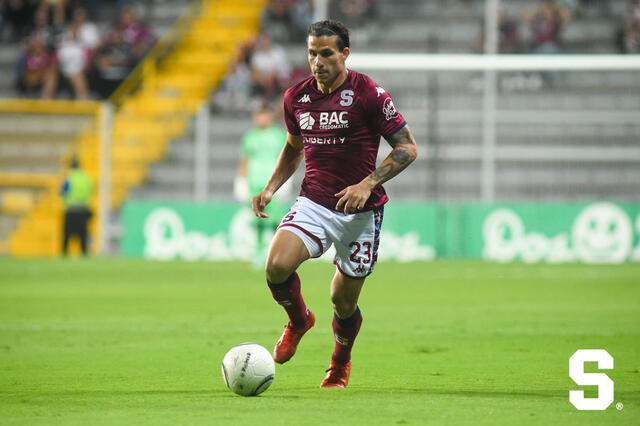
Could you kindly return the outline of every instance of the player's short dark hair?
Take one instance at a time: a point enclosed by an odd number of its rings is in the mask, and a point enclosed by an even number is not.
[[[350,47],[349,34],[349,30],[342,22],[334,20],[324,20],[313,23],[309,27],[308,32],[308,36],[318,37],[327,36],[338,36],[337,45],[338,49],[341,51],[346,47]]]

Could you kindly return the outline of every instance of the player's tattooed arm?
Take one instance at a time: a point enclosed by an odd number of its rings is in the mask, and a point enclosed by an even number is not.
[[[281,152],[273,173],[271,177],[263,190],[252,199],[252,206],[254,213],[257,217],[265,218],[269,216],[263,210],[271,200],[276,191],[290,178],[300,165],[303,157],[303,144],[301,135],[292,135],[287,133],[286,143]]]
[[[388,143],[394,148],[391,152],[374,172],[356,185],[352,185],[335,194],[339,199],[336,205],[336,210],[342,211],[346,214],[355,213],[363,209],[374,188],[385,182],[398,174],[417,158],[417,149],[415,140],[408,127],[409,126],[405,126],[387,139]]]
[[[417,155],[417,148],[415,140],[407,124],[404,127],[388,138],[387,141],[393,148],[391,152],[380,165],[368,178],[369,182],[373,185],[374,188],[389,180],[398,174],[416,159]]]

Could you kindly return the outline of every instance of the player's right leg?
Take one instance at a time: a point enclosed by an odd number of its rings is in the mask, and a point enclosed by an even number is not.
[[[307,309],[300,290],[300,279],[295,271],[299,265],[310,257],[309,252],[302,239],[294,233],[284,229],[278,229],[272,241],[267,255],[266,270],[267,282],[275,301],[283,307],[287,313],[289,320],[282,335],[275,346],[273,356],[274,360],[279,363],[285,363],[293,356],[302,337],[315,323],[315,318],[312,312]]]

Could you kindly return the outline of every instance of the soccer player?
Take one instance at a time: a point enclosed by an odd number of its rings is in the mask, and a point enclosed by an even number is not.
[[[267,182],[277,161],[286,139],[286,132],[280,127],[273,124],[273,112],[266,108],[258,108],[253,115],[255,127],[247,131],[242,137],[242,153],[234,183],[234,193],[237,199],[245,202],[260,192]],[[269,215],[269,219],[256,218],[256,254],[254,258],[254,266],[264,268],[265,257],[264,236],[266,231],[270,229],[274,231],[278,225],[278,215],[285,211],[278,199],[274,197],[265,209],[265,213]],[[288,190],[281,188],[278,195],[284,195]]]
[[[287,312],[289,320],[281,337],[275,345],[273,357],[276,362],[285,363],[294,355],[300,339],[315,323],[315,316],[306,306],[301,293],[300,278],[296,272],[300,264],[310,258],[320,257],[334,243],[336,271],[331,284],[331,298],[334,310],[333,326],[335,344],[329,367],[320,387],[347,387],[351,365],[351,351],[362,322],[362,315],[358,305],[358,298],[366,277],[371,274],[376,263],[384,205],[389,200],[381,184],[403,171],[417,157],[416,143],[402,115],[396,110],[389,94],[366,75],[346,68],[345,62],[350,53],[348,29],[340,22],[327,20],[314,23],[308,28],[307,53],[312,76],[289,88],[284,94],[284,106],[287,140],[272,175],[264,189],[252,199],[253,210],[258,217],[266,218],[265,208],[278,188],[289,179],[305,156],[306,170],[299,197],[281,222],[268,251],[266,265],[266,278],[273,297]],[[376,169],[376,160],[381,135],[394,149]]]

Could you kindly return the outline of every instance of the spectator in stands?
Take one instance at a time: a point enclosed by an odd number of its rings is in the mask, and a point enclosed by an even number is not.
[[[562,33],[567,22],[570,20],[571,16],[565,7],[555,0],[540,0],[536,9],[526,12],[523,17],[525,21],[530,24],[533,36],[533,40],[531,52],[535,54],[558,54],[563,53],[562,44]],[[558,72],[545,71],[539,74],[543,82],[548,86],[552,86],[556,84],[560,77]]]
[[[63,245],[62,249],[65,256],[68,254],[68,245],[71,237],[76,236],[79,238],[83,255],[88,255],[88,222],[92,215],[90,207],[90,202],[93,195],[93,182],[87,173],[81,169],[77,158],[73,158],[71,162],[71,169],[67,178],[63,184],[61,191],[65,207],[63,235]]]
[[[77,99],[88,99],[88,87],[86,75],[90,61],[91,56],[98,44],[99,38],[98,30],[95,24],[87,21],[87,12],[84,8],[79,8],[74,11],[72,24],[62,36],[58,48],[57,55],[60,71],[63,77],[67,79],[71,86]]]
[[[26,52],[20,61],[16,85],[19,92],[23,95],[29,95],[37,91],[41,92],[41,98],[52,99],[57,83],[57,67],[54,53],[46,48],[41,38],[37,37],[31,37],[26,44]]]
[[[530,24],[533,37],[532,53],[545,54],[551,54],[562,53],[562,33],[566,24],[570,19],[570,15],[564,6],[554,0],[541,0],[536,9],[526,12],[523,17],[525,21]]]
[[[29,34],[26,38],[22,49],[15,63],[16,86],[22,95],[30,95],[35,90],[40,90],[43,97],[48,99],[53,96],[57,83],[57,69],[55,59],[55,41],[56,31],[49,21],[49,6],[45,4],[38,7],[34,13],[33,20],[29,28]]]
[[[518,22],[509,16],[504,8],[500,7],[498,14],[498,53],[508,54],[519,53],[520,51],[520,41],[518,31]],[[481,24],[481,31],[476,43],[476,52],[480,53],[484,53],[485,31],[484,18]]]
[[[125,6],[120,13],[120,17],[118,25],[115,31],[121,33],[124,42],[128,44],[130,49],[137,59],[141,59],[151,47],[155,41],[155,38],[146,25],[139,20],[136,16],[133,6]]]
[[[26,36],[30,27],[35,9],[37,4],[37,0],[0,0],[0,40],[4,40],[4,30],[6,25],[9,29],[9,40],[14,42],[19,40]]]
[[[99,46],[94,55],[92,68],[89,75],[89,80],[91,88],[102,98],[107,98],[124,80],[134,67],[138,59],[132,50],[131,46],[125,42],[123,31],[113,31],[101,46]]]
[[[640,53],[640,0],[629,0],[623,17],[623,26],[622,45],[624,53]]]
[[[288,83],[291,67],[284,50],[280,45],[271,42],[271,38],[268,34],[262,33],[257,38],[252,56],[250,64],[254,94],[264,99],[267,103],[274,100]]]

